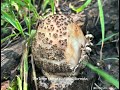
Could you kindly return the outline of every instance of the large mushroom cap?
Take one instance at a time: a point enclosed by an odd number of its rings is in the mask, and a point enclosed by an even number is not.
[[[33,41],[32,48],[32,52],[35,62],[38,67],[42,67],[43,70],[49,73],[55,73],[59,75],[60,74],[66,74],[72,72],[72,69],[70,68],[74,68],[77,65],[79,60],[81,56],[81,52],[80,48],[85,46],[85,38],[79,26],[74,23],[72,19],[72,18],[69,17],[64,15],[53,15],[48,17],[40,24],[39,24],[37,32],[34,40]]]

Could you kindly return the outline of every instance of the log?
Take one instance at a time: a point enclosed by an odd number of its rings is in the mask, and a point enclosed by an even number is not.
[[[3,80],[14,77],[16,72],[15,68],[17,67],[20,61],[20,58],[22,54],[23,48],[22,49],[23,44],[23,40],[19,41],[19,42],[15,44],[10,47],[6,48],[2,50],[1,51],[1,80]]]

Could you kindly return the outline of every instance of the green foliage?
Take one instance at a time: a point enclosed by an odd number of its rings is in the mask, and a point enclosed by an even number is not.
[[[98,0],[99,13],[101,26],[102,34],[102,45],[101,46],[103,47],[105,35],[105,31],[104,18],[103,8],[101,2],[101,0]]]
[[[77,8],[76,8],[70,4],[69,6],[70,8],[78,13],[82,11],[90,4],[92,0],[87,0],[81,7]]]
[[[49,6],[50,4],[52,11],[53,15],[55,11],[55,4],[54,0],[44,0],[42,7],[42,8],[44,12],[48,4]]]
[[[17,35],[22,35],[26,41],[25,48],[23,54],[22,62],[20,70],[20,77],[18,74],[17,78],[17,82],[19,90],[23,90],[22,89],[26,90],[28,89],[28,85],[26,84],[28,84],[27,79],[28,81],[28,54],[29,50],[30,42],[33,37],[35,33],[35,30],[31,30],[31,25],[34,23],[31,23],[31,19],[32,21],[36,21],[39,17],[39,13],[38,15],[36,8],[31,4],[30,0],[26,0],[22,1],[18,0],[9,0],[9,3],[8,1],[4,3],[6,4],[4,5],[2,5],[2,20],[10,24],[17,30],[20,32],[16,33],[16,32],[13,33],[1,40],[1,44],[2,43],[8,39]],[[22,27],[21,22],[17,19],[22,19],[25,21],[27,29],[28,29],[28,32],[24,32],[23,25]],[[32,18],[30,15],[30,11],[32,11],[34,17]],[[9,87],[10,90],[14,90],[13,88],[15,87],[10,86],[12,87]],[[36,19],[36,20],[32,20],[32,19]],[[15,11],[16,9],[17,13]],[[6,8],[7,6],[7,10]],[[25,11],[26,10],[28,11]],[[24,16],[24,19],[23,18]]]
[[[18,30],[19,30],[20,34],[22,34],[25,39],[25,36],[23,32],[23,30],[21,25],[19,22],[15,17],[13,18],[13,17],[10,16],[9,14],[3,11],[2,11],[2,18],[10,23],[11,24]],[[15,19],[14,18],[15,18]]]
[[[19,14],[24,14],[26,16],[28,12],[26,12],[26,11],[32,11],[35,16],[36,19],[39,17],[39,14],[37,12],[36,8],[32,5],[30,0],[24,0],[24,1],[21,1],[21,0],[11,0],[12,3],[14,3],[12,5],[15,6],[15,8],[17,10]],[[17,8],[19,8],[17,9]],[[27,10],[25,11],[25,10]],[[22,16],[22,15],[21,16]]]
[[[22,79],[21,81],[20,76],[17,76],[17,82],[19,90],[22,90]]]
[[[110,35],[104,39],[104,43],[105,42],[109,40],[115,36],[118,36],[120,34],[118,33],[114,33]],[[101,40],[95,45],[101,45],[102,40]]]
[[[101,76],[107,81],[119,89],[119,81],[112,76],[102,70],[97,67],[96,67],[89,63],[85,64],[91,69]]]
[[[55,5],[54,0],[50,0],[51,10],[52,8],[52,12],[54,15],[55,9]]]
[[[31,4],[30,0],[26,0],[22,1],[18,0],[10,0],[8,1],[6,0],[6,2],[2,3],[1,12],[2,10],[2,16],[1,16],[3,24],[4,24],[4,22],[10,23],[8,25],[10,24],[19,31],[19,35],[20,33],[26,40],[26,36],[24,30],[21,25],[20,21],[17,19],[22,18],[24,17],[25,22],[28,29],[28,33],[30,36],[31,30],[31,20],[33,25],[33,21],[35,23],[38,18],[39,18],[39,14],[37,12],[36,8]],[[2,43],[6,40],[17,35],[18,34],[13,33],[12,34],[8,36],[1,40]],[[31,16],[30,18],[30,14],[29,11],[30,12],[31,10],[34,16],[33,19]],[[15,9],[18,13],[14,13]],[[28,17],[27,14],[29,13],[29,15]]]
[[[17,90],[17,86],[18,87],[16,84],[17,82],[17,77],[15,78],[11,81],[10,85],[7,90]]]
[[[28,85],[27,83],[28,73],[28,51],[27,46],[28,48],[27,43],[25,43],[25,46],[23,55],[23,59],[24,67],[23,65],[24,71],[24,80],[23,89],[25,90],[29,90],[27,89]]]
[[[15,36],[19,34],[11,34],[9,35],[3,39],[1,40],[1,44],[10,38]]]
[[[43,5],[42,3],[42,7],[43,11],[44,11],[49,3],[50,0],[44,0]]]

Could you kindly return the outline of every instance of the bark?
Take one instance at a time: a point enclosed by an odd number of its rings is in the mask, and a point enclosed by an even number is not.
[[[16,44],[10,47],[6,48],[2,50],[1,51],[1,80],[2,80],[6,79],[11,78],[15,75],[16,71],[16,67],[17,67],[20,61],[20,58],[22,54],[23,48],[22,47],[23,41],[21,41]]]

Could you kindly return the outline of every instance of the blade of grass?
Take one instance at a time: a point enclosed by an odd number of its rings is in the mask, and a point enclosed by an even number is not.
[[[30,3],[30,8],[33,12],[36,18],[39,18],[39,15],[35,7],[31,4]]]
[[[70,4],[69,6],[70,8],[78,13],[84,10],[84,8],[85,8],[90,4],[92,0],[87,0],[81,7],[77,8],[76,8]]]
[[[42,7],[43,11],[44,11],[49,2],[49,0],[44,0]]]
[[[2,12],[2,18],[6,20],[7,21],[17,29],[20,33],[21,34],[22,34],[24,38],[25,38],[25,37],[22,27],[20,23],[17,19],[15,19],[12,17],[7,13],[3,11]]]
[[[22,7],[26,5],[26,3],[20,0],[14,0],[14,2],[18,4],[18,6],[19,4],[21,8]]]
[[[42,7],[43,11],[45,11],[47,5],[49,4],[51,7],[53,15],[55,11],[55,4],[54,0],[44,0]]]
[[[1,10],[5,10],[8,6],[8,3],[4,2],[6,3],[1,3]]]
[[[10,82],[10,84],[7,90],[17,90],[18,89],[18,85],[17,76]]]
[[[103,8],[102,5],[101,0],[98,0],[99,13],[101,26],[102,34],[102,45],[101,46],[103,47],[105,35],[105,31],[104,18]]]
[[[50,0],[51,10],[52,8],[52,12],[54,15],[55,9],[55,5],[54,0]]]
[[[89,63],[87,63],[86,66],[87,66],[95,72],[99,74],[101,76],[107,81],[119,89],[119,81],[112,76],[107,73],[106,72],[102,70],[97,67],[96,67]]]
[[[34,7],[35,5],[35,0],[32,0]]]
[[[21,81],[25,80],[23,78],[24,71],[23,73],[24,69],[23,71],[24,62],[24,58],[23,60],[24,55],[22,55],[20,66],[20,75]],[[23,46],[22,47],[24,48],[24,45],[25,41],[23,41]],[[22,83],[22,87],[23,89],[23,85]],[[25,49],[23,49],[23,50],[24,50]]]
[[[104,42],[107,41],[113,37],[119,35],[119,33],[116,33],[112,34],[104,39]],[[101,39],[96,45],[100,45],[102,41]]]
[[[35,35],[36,34],[36,30],[31,30],[31,33],[28,39],[28,41],[31,40],[32,40],[32,39]]]
[[[13,17],[14,20],[15,18],[15,14],[13,10],[14,10],[12,4],[12,0],[6,0],[8,4],[9,14],[9,15]]]
[[[27,46],[28,48],[27,43],[25,43],[24,48],[23,56],[24,68],[24,81],[23,88],[24,90],[28,90],[28,86],[27,82],[28,76],[28,51]]]
[[[27,40],[29,47],[30,45],[30,43],[34,36],[35,36],[36,32],[36,30],[31,30],[31,34],[29,34],[29,38]]]
[[[11,5],[14,6],[17,11],[19,10],[19,6],[18,5],[15,1],[11,0]]]
[[[19,90],[22,90],[22,82],[19,76],[17,76],[17,78],[18,86]]]
[[[102,41],[100,53],[100,60],[102,60],[102,57],[103,53],[102,53],[104,42],[105,35],[105,31],[104,18],[104,13],[103,12],[101,0],[98,0],[98,2],[99,14],[101,27],[102,37]]]
[[[29,28],[29,18],[26,16],[24,16],[24,20],[26,24],[27,28]]]
[[[26,38],[21,25],[19,21],[16,19],[15,22],[16,20],[16,24],[17,28],[25,39],[26,39]]]
[[[107,60],[115,60],[119,61],[119,58],[113,57],[109,58],[105,58],[104,61]]]
[[[12,87],[8,87],[8,90],[13,90]]]
[[[39,16],[38,12],[37,11],[37,10],[33,4],[32,6],[31,0],[25,0],[23,1],[27,4],[26,7],[28,7],[28,8],[31,12],[32,10],[36,18],[40,17]],[[30,10],[29,8],[30,6]]]
[[[32,69],[33,79],[35,84],[36,90],[38,90],[37,84],[37,80],[35,79],[37,79],[35,69],[34,61],[33,60],[33,56],[31,54],[31,59]]]
[[[1,44],[10,38],[16,36],[16,34],[10,34],[10,35],[6,37],[1,40]]]
[[[5,21],[6,20],[11,24],[17,29],[15,21],[11,16],[2,10],[2,17]]]
[[[31,31],[31,23],[30,10],[31,0],[29,0],[29,5],[30,3],[29,8],[29,18],[28,29],[29,33],[28,31],[29,35],[31,33],[30,29]]]

